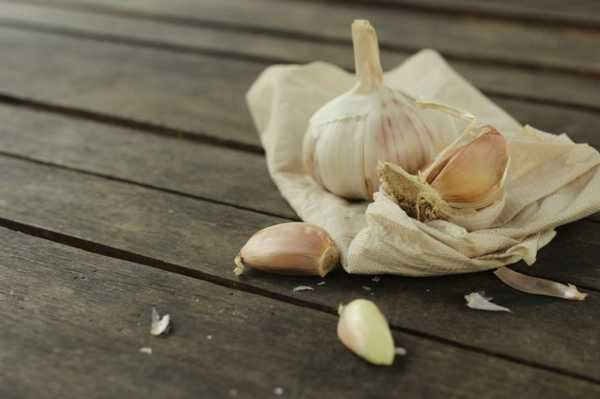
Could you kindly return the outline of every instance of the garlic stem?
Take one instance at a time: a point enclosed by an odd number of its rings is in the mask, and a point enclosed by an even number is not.
[[[355,20],[352,25],[352,35],[354,51],[356,73],[358,80],[358,85],[353,91],[358,94],[368,93],[372,91],[383,84],[383,72],[380,61],[378,41],[376,32],[367,20]]]

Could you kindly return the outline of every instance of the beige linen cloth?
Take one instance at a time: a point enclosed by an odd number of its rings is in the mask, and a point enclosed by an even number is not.
[[[565,135],[556,136],[528,127],[523,127],[453,70],[438,53],[424,49],[384,76],[386,84],[418,98],[437,101],[472,112],[479,120],[493,125],[508,138],[511,161],[507,182],[507,199],[503,211],[490,228],[470,232],[455,224],[440,220],[423,223],[412,218],[383,193],[377,193],[372,203],[347,201],[322,189],[303,171],[301,151],[304,135],[311,115],[328,101],[350,89],[355,83],[354,76],[335,66],[320,62],[303,65],[272,66],[264,71],[247,93],[247,101],[266,153],[269,172],[282,194],[303,220],[320,226],[328,231],[342,252],[342,265],[348,273],[371,274],[386,273],[413,276],[426,276],[473,272],[497,268],[523,260],[533,265],[538,250],[552,240],[557,226],[577,220],[600,210],[600,154],[586,144],[575,144]]]

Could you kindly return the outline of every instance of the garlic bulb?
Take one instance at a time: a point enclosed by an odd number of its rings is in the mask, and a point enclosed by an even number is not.
[[[337,329],[338,336],[345,346],[359,356],[374,364],[381,365],[390,365],[393,363],[396,351],[395,350],[393,338],[387,321],[379,309],[373,302],[363,299],[357,299],[344,306],[340,306],[338,312],[340,316]]]
[[[246,266],[273,273],[295,275],[317,275],[323,277],[336,266],[339,260],[339,253],[335,244],[326,231],[319,227],[308,223],[293,222],[270,226],[255,233],[242,248],[235,260],[236,267],[233,272],[239,276]]]
[[[352,25],[355,65],[358,82],[352,90],[326,104],[312,116],[304,139],[303,158],[305,168],[319,184],[334,194],[347,198],[370,199],[378,187],[377,165],[380,160],[397,164],[410,173],[415,173],[429,164],[438,152],[453,140],[455,135],[450,131],[438,133],[424,119],[414,100],[400,92],[384,86],[376,33],[367,20],[356,20]]]
[[[510,160],[506,140],[493,126],[472,123],[458,139],[438,155],[434,161],[423,173],[412,175],[396,165],[385,163],[380,164],[379,171],[384,192],[391,196],[409,215],[423,221],[438,219],[445,219],[472,230],[488,227],[504,208],[504,184]]]

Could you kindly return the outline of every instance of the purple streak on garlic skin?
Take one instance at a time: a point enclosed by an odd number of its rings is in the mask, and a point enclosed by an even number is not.
[[[413,173],[415,173],[423,168],[432,160],[434,155],[432,150],[433,144],[431,141],[431,133],[423,123],[414,116],[408,113],[407,112],[407,116],[410,122],[413,127],[412,132],[416,133],[415,136],[419,146],[422,150],[419,157],[415,159],[416,161],[415,169]],[[424,139],[428,140],[428,142],[424,143]]]
[[[311,176],[315,180],[322,185],[322,184],[318,170],[319,165],[318,162],[318,158],[316,150],[317,145],[319,140],[319,136],[315,136],[309,133],[308,133],[303,145],[303,162],[305,169]]]
[[[381,122],[381,129],[384,133],[385,137],[387,138],[386,141],[388,145],[385,148],[385,155],[386,159],[391,160],[393,157],[396,147],[397,149],[392,130],[387,126],[385,122],[385,117]]]

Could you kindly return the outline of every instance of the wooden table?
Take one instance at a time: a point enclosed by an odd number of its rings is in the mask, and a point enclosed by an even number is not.
[[[416,279],[385,276],[379,282],[338,271],[327,277],[325,286],[315,286],[319,279],[279,277],[253,272],[238,280],[232,273],[232,259],[248,237],[259,228],[297,218],[270,181],[259,141],[243,97],[259,73],[270,64],[322,60],[352,68],[349,23],[355,18],[369,18],[379,30],[385,67],[394,66],[422,47],[437,48],[458,71],[519,120],[600,148],[600,4],[596,1],[356,0],[352,1],[232,0],[0,0],[0,239],[0,398],[269,398],[464,397],[483,398],[600,398],[600,219],[596,215],[558,229],[558,238],[541,251],[534,267],[517,266],[531,274],[574,283],[591,297],[578,303],[522,294],[506,287],[490,273],[440,278]],[[337,305],[365,295],[377,302],[390,321],[397,344],[409,353],[389,368],[373,367],[348,352],[336,339]],[[513,311],[512,315],[472,311],[465,306],[464,294],[482,289]],[[150,337],[149,320],[152,307],[171,315],[175,331],[167,338]],[[294,293],[292,289],[301,283],[317,287],[314,291]],[[142,347],[152,348],[152,354],[140,353]]]

